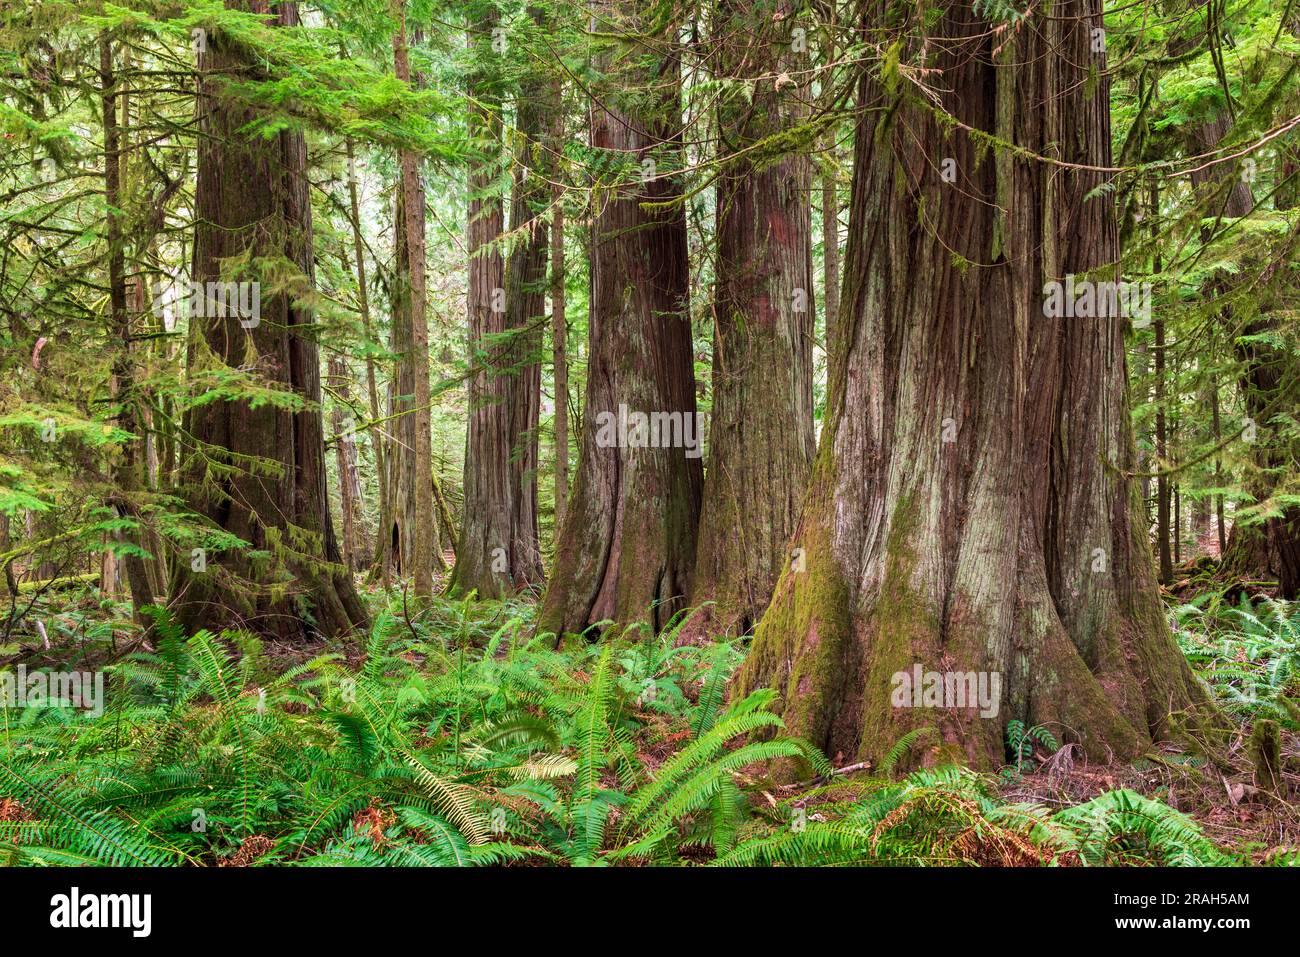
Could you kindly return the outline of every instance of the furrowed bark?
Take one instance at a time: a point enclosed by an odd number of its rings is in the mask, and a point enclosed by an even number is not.
[[[123,162],[119,146],[119,129],[116,108],[114,56],[111,40],[104,36],[100,41],[100,80],[105,159],[105,198],[107,206],[109,296],[112,330],[118,342],[113,372],[114,399],[120,406],[116,425],[134,437],[125,441],[113,470],[117,491],[112,504],[118,515],[140,521],[139,496],[145,488],[141,433],[135,389],[135,367],[130,317],[127,301],[124,248],[121,220],[121,173]],[[155,596],[143,556],[128,551],[123,558],[136,621],[143,622],[142,609],[154,602]],[[105,555],[105,584],[113,588],[116,568]],[[147,548],[149,544],[142,525],[135,537],[137,547]]]
[[[411,324],[410,355],[414,371],[413,395],[414,445],[412,454],[415,483],[411,493],[413,501],[413,525],[406,530],[412,540],[410,569],[415,597],[426,600],[432,598],[433,567],[443,567],[435,523],[432,485],[431,404],[425,269],[426,264],[424,190],[419,167],[419,158],[413,150],[405,149],[400,154],[401,171],[400,178],[404,213],[405,269],[399,272],[397,284],[407,304]],[[394,37],[394,67],[397,78],[409,85],[419,86],[418,78],[413,82],[409,61],[404,0],[393,0],[398,29]]]
[[[340,557],[327,505],[318,346],[309,309],[295,300],[313,286],[312,226],[303,134],[282,129],[269,138],[249,134],[246,127],[257,115],[223,90],[228,77],[258,77],[257,61],[231,38],[215,32],[200,58],[196,224],[192,277],[198,283],[231,279],[222,269],[233,260],[279,259],[298,272],[292,291],[263,283],[259,314],[250,326],[235,316],[192,317],[189,368],[252,368],[263,382],[298,397],[299,409],[238,399],[213,401],[188,410],[182,431],[193,439],[182,469],[185,496],[193,509],[252,546],[207,556],[205,572],[179,562],[176,605],[181,626],[189,630],[237,625],[288,641],[343,634],[365,625],[366,615]],[[276,5],[272,21],[285,28],[299,23],[295,3]],[[229,8],[264,14],[271,12],[264,0],[231,1]]]
[[[591,145],[620,167],[594,190],[595,219],[592,227],[588,378],[579,463],[556,550],[555,565],[538,620],[542,631],[579,632],[604,619],[621,626],[646,621],[657,630],[682,606],[690,585],[702,481],[699,459],[685,447],[685,430],[694,425],[696,410],[688,297],[687,238],[679,186],[672,169],[679,163],[680,69],[674,24],[655,21],[657,7],[641,0],[601,3],[596,15],[602,32],[625,35],[626,44],[608,45],[597,57],[602,79],[590,109]],[[655,447],[610,437],[609,423],[620,418],[621,408],[631,413],[677,417],[678,441]]]
[[[1134,482],[1134,451],[1125,388],[1124,319],[1044,317],[1045,284],[1073,275],[1111,281],[1118,250],[1113,202],[1093,168],[1111,165],[1107,91],[1102,57],[1091,43],[1102,23],[1100,0],[1070,0],[1046,13],[1034,10],[1022,29],[995,33],[965,4],[947,3],[928,24],[910,23],[898,56],[938,72],[862,79],[842,311],[844,360],[832,363],[828,418],[814,465],[811,491],[793,543],[804,550],[805,566],[784,571],[738,682],[741,690],[767,685],[781,691],[786,725],[832,754],[878,762],[910,728],[935,729],[903,758],[904,766],[955,757],[985,768],[1003,763],[1005,723],[1013,717],[1081,745],[1095,759],[1128,758],[1207,719],[1208,698],[1189,670],[1165,623]],[[999,678],[991,715],[971,706],[915,707],[897,694],[914,668]],[[924,82],[955,120],[1067,167],[994,148],[936,118],[933,102],[913,82]],[[907,12],[871,3],[863,26],[895,26]]]
[[[469,129],[477,153],[469,170],[467,231],[469,253],[468,308],[468,358],[471,370],[468,386],[468,418],[464,478],[464,503],[461,533],[450,588],[455,593],[477,592],[483,598],[497,598],[511,591],[510,554],[512,539],[511,484],[511,390],[506,369],[507,304],[504,263],[500,243],[503,226],[502,199],[494,190],[501,167],[502,140],[501,97],[496,76],[484,68],[471,77],[469,93]],[[475,12],[469,41],[483,59],[491,56],[492,31],[500,24],[496,8],[488,4]]]
[[[775,139],[796,127],[808,114],[807,88],[778,79],[801,66],[786,37],[776,33],[793,18],[794,4],[780,0],[757,8],[724,4],[719,11],[719,71],[735,80],[758,77],[751,88],[721,100],[718,120],[724,144],[739,156],[723,165],[717,188],[717,282],[710,456],[705,484],[691,603],[716,602],[692,623],[691,631],[713,627],[727,634],[746,634],[765,608],[783,564],[805,490],[814,448],[812,403],[813,279],[811,212],[812,168],[807,152]],[[769,24],[762,30],[745,29],[752,23]]]

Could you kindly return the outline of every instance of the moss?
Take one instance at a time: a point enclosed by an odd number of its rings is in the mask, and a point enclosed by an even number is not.
[[[1282,792],[1281,760],[1281,740],[1279,727],[1276,721],[1269,719],[1259,719],[1253,726],[1249,742],[1249,754],[1256,786],[1262,791],[1272,796],[1280,796]]]
[[[933,715],[892,708],[891,699],[894,673],[909,670],[916,662],[927,668],[938,665],[939,615],[932,598],[917,592],[913,583],[917,561],[914,542],[920,521],[918,504],[910,497],[904,497],[897,505],[891,518],[885,549],[885,567],[884,576],[867,620],[868,645],[865,649],[864,687],[861,704],[861,728],[857,748],[859,760],[879,761],[903,734],[913,727],[931,723]]]
[[[788,730],[826,748],[832,721],[842,695],[845,675],[843,665],[848,652],[850,612],[849,589],[833,557],[828,529],[816,527],[803,536],[799,543],[805,554],[804,571],[787,566],[778,581],[774,598],[757,629],[753,647],[740,676],[740,686],[748,690],[767,685],[782,693],[784,718]]]

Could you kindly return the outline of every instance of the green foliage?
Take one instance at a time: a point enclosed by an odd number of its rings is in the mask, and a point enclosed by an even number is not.
[[[1270,719],[1291,730],[1300,729],[1300,605],[1264,598],[1254,602],[1244,596],[1236,607],[1224,607],[1217,601],[1202,609],[1201,603],[1181,605],[1173,612],[1176,637],[1189,661],[1214,692],[1221,707],[1245,720]]]
[[[238,633],[182,635],[166,614],[154,609],[154,650],[136,652],[109,668],[109,708],[99,717],[31,708],[6,725],[0,760],[0,792],[23,810],[14,821],[0,821],[0,852],[13,862],[130,864],[211,863],[466,865],[533,857],[582,864],[677,860],[681,854],[728,850],[749,811],[738,777],[745,768],[782,757],[824,769],[825,759],[804,743],[789,739],[747,740],[754,731],[781,729],[766,691],[723,707],[717,687],[736,659],[729,645],[659,651],[628,644],[556,652],[527,634],[516,606],[465,601],[437,603],[428,620],[407,629],[386,613],[378,616],[359,667],[349,667],[336,652],[288,665],[270,660],[255,637]],[[635,694],[647,661],[677,689],[704,689],[695,703],[683,691],[650,710],[638,710]],[[644,735],[665,720],[683,746],[652,770],[643,751]]]
[[[946,866],[988,865],[1223,865],[1237,862],[1207,839],[1187,816],[1130,790],[1111,791],[1083,804],[1051,810],[1037,803],[1009,803],[996,793],[1000,778],[957,767],[924,768],[892,782],[894,763],[932,729],[916,728],[901,737],[876,773],[839,777],[815,747],[784,735],[768,689],[727,701],[724,686],[740,655],[730,642],[681,647],[644,639],[555,647],[552,636],[531,634],[531,609],[526,603],[436,600],[424,617],[411,620],[380,611],[359,662],[327,649],[311,658],[273,661],[257,638],[241,633],[183,635],[165,613],[154,609],[151,645],[108,666],[108,706],[99,718],[58,708],[5,712],[0,769],[0,858],[11,863],[146,865],[234,863],[315,866],[479,866],[531,861],[587,866],[643,864]],[[1046,729],[1009,722],[1007,742],[1019,776],[1034,747],[1054,751],[1059,743]],[[1293,619],[1281,605],[1244,616],[1234,608],[1222,618],[1244,628]],[[768,767],[791,762],[810,783],[783,793],[768,781]],[[678,692],[646,701],[646,674]],[[1285,848],[1270,853],[1270,863],[1285,863]]]
[[[723,865],[787,864],[797,865],[932,866],[1027,865],[1034,866],[1105,865],[1147,863],[1174,865],[1219,865],[1231,862],[1182,813],[1126,790],[1111,791],[1087,803],[1053,813],[1037,803],[1004,804],[992,795],[992,778],[951,766],[914,772],[900,783],[868,782],[863,798],[817,804],[817,814],[801,828],[788,825],[746,839],[717,862]]]
[[[1012,719],[1007,722],[1006,733],[1008,750],[1012,759],[1015,763],[1015,773],[1020,773],[1026,761],[1033,756],[1035,744],[1041,746],[1050,754],[1059,750],[1059,743],[1047,728],[1040,726],[1026,727],[1024,723],[1017,719]]]

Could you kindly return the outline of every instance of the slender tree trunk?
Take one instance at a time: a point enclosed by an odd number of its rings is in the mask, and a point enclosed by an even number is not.
[[[1168,476],[1168,442],[1166,402],[1167,364],[1166,326],[1163,320],[1158,319],[1153,323],[1156,420],[1155,424],[1157,520],[1156,526],[1159,581],[1167,585],[1173,580],[1173,561],[1171,552],[1170,499],[1170,484]],[[1158,240],[1158,222],[1160,210],[1158,189],[1153,186],[1150,190],[1150,214],[1152,222],[1153,244]],[[1158,274],[1163,269],[1158,249],[1153,258],[1152,270]]]
[[[1176,482],[1173,486],[1173,497],[1172,520],[1171,524],[1174,556],[1173,561],[1175,566],[1181,566],[1182,562],[1181,546],[1182,542],[1182,527],[1181,522],[1182,518],[1180,485]]]
[[[555,566],[539,617],[539,629],[558,633],[582,631],[605,619],[620,626],[647,620],[657,630],[681,607],[690,585],[702,482],[697,435],[685,216],[673,167],[679,162],[680,72],[675,25],[656,22],[655,6],[646,0],[602,2],[594,15],[602,32],[640,38],[655,23],[649,40],[633,40],[635,57],[609,45],[596,56],[603,81],[594,92],[590,115],[591,146],[622,168],[595,189],[596,211],[591,240],[591,282],[587,389],[579,464],[557,545]],[[658,416],[657,436],[635,426],[619,428],[627,416]],[[697,439],[694,449],[686,448],[688,433]]]
[[[839,217],[838,184],[838,158],[834,133],[827,135],[827,153],[822,175],[822,224],[823,246],[823,274],[825,297],[824,319],[825,331],[824,340],[828,356],[831,350],[836,319],[839,310],[840,284]]]
[[[351,372],[342,358],[332,358],[329,363],[329,371],[337,397],[333,410],[332,419],[340,497],[340,514],[342,525],[342,551],[349,571],[355,573],[360,566],[364,549],[362,530],[363,525],[361,513],[362,499],[357,466],[356,446],[342,410],[349,399]]]
[[[1218,383],[1215,377],[1211,376],[1210,385],[1210,396],[1212,420],[1212,440],[1216,448],[1222,440],[1218,387]],[[1220,557],[1225,555],[1227,548],[1223,493],[1219,493],[1214,496],[1215,517]],[[1214,461],[1215,486],[1219,488],[1223,488],[1224,480],[1221,458],[1216,454]]]
[[[1165,323],[1157,319],[1154,323],[1155,349],[1156,451],[1157,467],[1157,538],[1160,582],[1170,584],[1173,576],[1173,561],[1171,552],[1170,497],[1170,484],[1167,472],[1169,467],[1166,401],[1166,344]]]
[[[965,4],[953,4],[901,29],[899,62],[925,62],[928,89],[957,120],[1061,166],[995,149],[936,120],[928,98],[905,75],[886,86],[870,74],[862,80],[840,335],[846,356],[832,365],[827,419],[796,541],[806,562],[785,569],[740,676],[740,691],[766,685],[780,690],[787,727],[833,754],[878,762],[909,728],[936,729],[902,764],[928,763],[951,753],[981,767],[1001,765],[1008,719],[1044,726],[1101,760],[1132,757],[1186,724],[1201,722],[1209,703],[1168,631],[1153,575],[1149,542],[1131,474],[1135,455],[1126,397],[1124,327],[1119,317],[1045,318],[1045,283],[1113,279],[1118,250],[1113,204],[1094,168],[1111,166],[1106,63],[1093,49],[1093,29],[1102,27],[1101,0],[1067,0],[1048,11],[1032,10],[1022,29],[996,33]],[[916,668],[945,675],[950,693],[916,699],[908,687]],[[958,674],[984,678],[988,707],[954,691]],[[864,29],[888,25],[891,7],[876,1],[866,7]],[[943,157],[953,159],[957,182],[942,179]]]
[[[379,500],[378,507],[379,520],[376,524],[376,559],[385,589],[390,585],[389,547],[385,543],[385,529],[391,521],[388,498],[389,486],[387,475],[385,449],[386,440],[379,424],[380,414],[379,394],[376,381],[376,371],[373,356],[367,354],[365,362],[368,399],[371,419],[370,444],[374,458]],[[367,343],[373,342],[365,258],[365,247],[361,232],[357,177],[353,141],[349,137],[346,142],[350,223],[357,266],[358,305],[363,333]]]
[[[503,224],[502,200],[496,192],[502,149],[501,97],[495,69],[476,70],[469,84],[469,132],[478,152],[469,171],[468,226],[469,267],[468,298],[470,380],[463,516],[456,563],[450,586],[455,593],[476,590],[480,597],[497,598],[511,589],[511,547],[513,542],[511,443],[511,385],[507,371],[509,350],[502,344],[508,323],[504,265],[500,243]],[[469,44],[481,61],[490,60],[493,35],[500,17],[493,5],[473,7]]]
[[[102,118],[104,141],[105,198],[107,209],[109,295],[112,327],[118,343],[112,378],[116,388],[115,400],[119,407],[117,426],[134,437],[124,441],[113,471],[116,490],[112,504],[118,515],[140,522],[139,497],[145,489],[139,418],[137,414],[136,378],[130,318],[127,300],[124,247],[121,220],[121,171],[123,163],[120,149],[115,87],[116,82],[111,39],[105,36],[99,41]],[[153,603],[155,597],[143,557],[133,550],[129,550],[122,558],[137,620],[143,622],[142,608]],[[145,536],[141,524],[137,533],[129,536],[136,548],[144,548]],[[120,533],[119,540],[125,540],[127,533]]]
[[[813,274],[810,202],[813,169],[805,151],[773,157],[762,154],[760,144],[798,125],[807,112],[807,88],[787,84],[781,89],[777,77],[798,67],[786,37],[775,35],[793,20],[794,3],[779,0],[756,21],[770,25],[762,31],[745,30],[744,25],[755,21],[752,8],[724,4],[718,12],[721,49],[716,62],[723,75],[736,80],[761,77],[755,84],[737,83],[737,92],[719,105],[721,140],[744,156],[724,164],[717,188],[717,290],[709,466],[704,487],[692,604],[713,600],[716,605],[700,618],[728,634],[746,634],[765,608],[783,564],[805,490],[814,448],[812,404]]]
[[[554,394],[555,487],[554,493],[555,507],[554,527],[557,538],[563,522],[569,495],[569,455],[567,327],[565,284],[565,225],[563,208],[565,189],[560,177],[563,172],[557,159],[561,154],[565,135],[562,88],[558,88],[555,100],[556,114],[553,137],[553,150],[556,155],[551,236],[551,288],[552,363]]]
[[[302,404],[296,411],[276,403],[255,404],[238,398],[196,405],[187,412],[184,425],[195,446],[183,466],[184,492],[191,506],[220,529],[249,543],[178,565],[178,619],[186,630],[238,624],[287,641],[342,634],[365,625],[366,615],[340,557],[327,504],[319,360],[311,312],[298,302],[314,285],[310,197],[303,135],[284,129],[267,138],[246,131],[256,113],[225,92],[224,83],[243,78],[260,78],[260,65],[235,40],[218,31],[211,34],[200,60],[195,239],[192,278],[197,283],[248,279],[221,275],[223,260],[274,256],[299,273],[293,291],[262,283],[259,311],[250,316],[229,317],[205,305],[204,318],[192,317],[189,368],[200,389],[207,369],[253,368],[264,382],[294,395]],[[298,25],[297,5],[288,1],[275,7],[274,22],[283,27]],[[269,6],[262,0],[230,0],[229,8],[266,14]]]
[[[524,84],[516,108],[519,142],[517,147],[510,229],[514,240],[505,271],[506,326],[510,333],[507,380],[511,523],[509,557],[511,582],[515,588],[542,584],[543,572],[538,531],[537,498],[538,438],[541,392],[541,371],[546,293],[546,274],[549,239],[546,221],[540,216],[549,192],[540,171],[545,115],[545,89],[539,80]]]
[[[416,429],[415,402],[416,361],[410,300],[402,278],[410,270],[406,223],[406,205],[400,180],[395,193],[394,236],[396,266],[391,284],[392,315],[390,333],[390,348],[396,359],[388,390],[388,413],[386,430],[391,438],[386,456],[388,514],[384,522],[384,565],[404,577],[410,577],[415,564],[416,518],[414,493],[417,473],[415,465]]]
[[[432,483],[431,404],[425,274],[424,191],[417,154],[410,149],[401,151],[401,190],[404,212],[404,236],[407,259],[399,280],[403,296],[409,303],[414,379],[413,404],[414,434],[413,467],[414,472],[412,545],[410,570],[416,598],[431,599],[434,566],[442,564],[435,523]],[[398,29],[394,39],[394,63],[396,78],[409,85],[413,85],[407,46],[405,0],[393,0]]]

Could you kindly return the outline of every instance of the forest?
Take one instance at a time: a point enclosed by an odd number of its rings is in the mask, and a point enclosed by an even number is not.
[[[0,865],[29,868],[242,867],[1281,867],[1300,865],[1300,0],[0,0]]]

